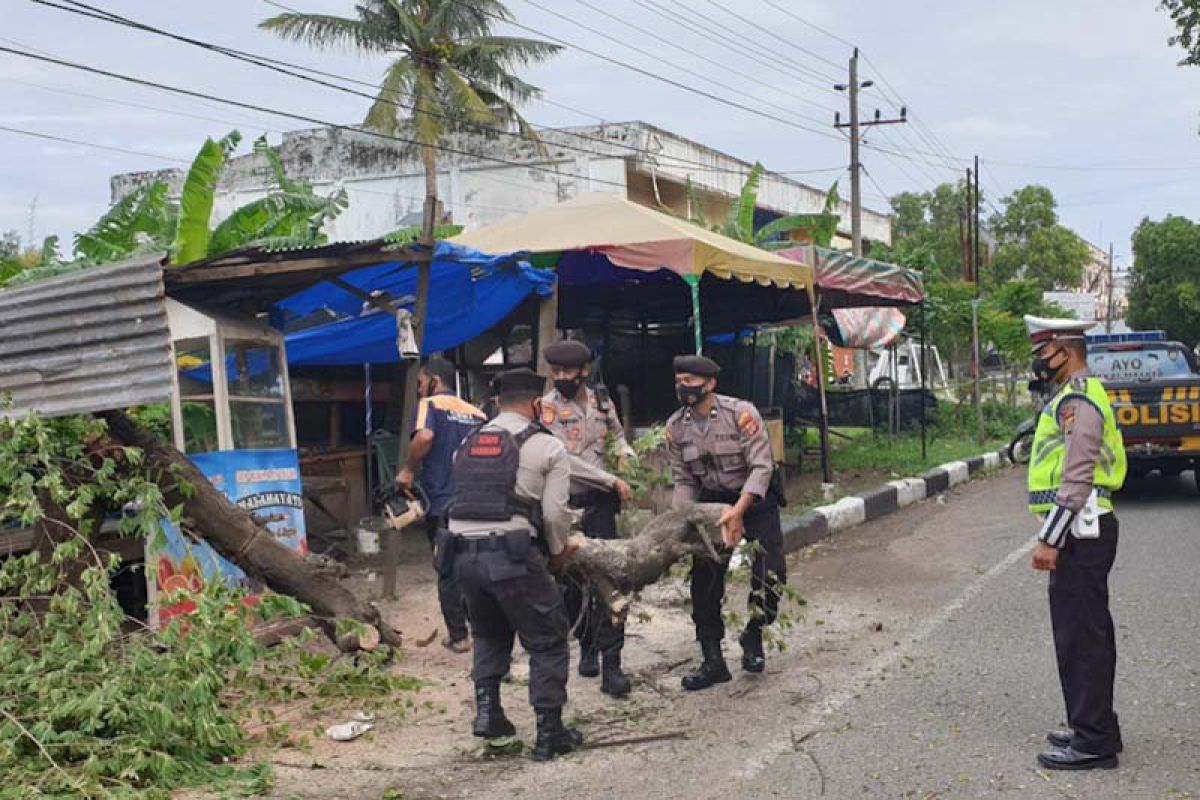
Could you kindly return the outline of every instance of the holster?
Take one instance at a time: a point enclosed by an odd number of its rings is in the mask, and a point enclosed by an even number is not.
[[[505,550],[511,563],[525,563],[532,547],[532,539],[528,530],[524,529],[517,529],[504,532],[505,542]]]
[[[455,549],[454,537],[447,527],[440,527],[437,532],[434,541],[434,567],[437,574],[443,578],[450,578],[454,569]]]
[[[773,470],[768,489],[768,496],[773,497],[779,507],[786,507],[788,503],[784,489],[783,480],[780,469],[777,465]]]

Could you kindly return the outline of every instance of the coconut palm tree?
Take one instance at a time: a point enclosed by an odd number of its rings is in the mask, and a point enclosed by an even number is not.
[[[355,17],[289,12],[272,17],[259,24],[284,38],[322,48],[341,47],[390,58],[378,94],[362,123],[366,129],[414,141],[425,169],[426,189],[423,229],[428,240],[438,220],[437,181],[438,150],[447,134],[455,131],[514,127],[535,141],[534,131],[517,110],[517,106],[535,97],[539,90],[513,74],[516,68],[545,60],[560,50],[557,45],[533,39],[492,35],[493,24],[513,18],[502,0],[358,0]]]

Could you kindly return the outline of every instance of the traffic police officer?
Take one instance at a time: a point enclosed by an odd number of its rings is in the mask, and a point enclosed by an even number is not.
[[[571,505],[583,511],[581,527],[586,536],[607,540],[618,539],[617,518],[622,503],[630,498],[630,488],[625,481],[605,470],[606,449],[612,440],[623,458],[635,455],[626,440],[620,420],[607,393],[586,386],[593,354],[586,345],[577,341],[562,341],[546,347],[542,354],[551,368],[555,388],[542,399],[542,422],[566,447],[572,458]],[[569,580],[564,587],[566,606],[571,619],[576,621],[576,637],[580,644],[579,674],[584,677],[602,675],[601,692],[617,697],[627,695],[632,687],[620,666],[625,634],[623,622],[614,622],[606,606],[595,593]]]
[[[1118,719],[1113,709],[1113,688],[1116,658],[1114,627],[1109,610],[1108,576],[1115,559],[1118,542],[1118,524],[1111,497],[1124,483],[1127,466],[1124,444],[1106,392],[1100,380],[1088,374],[1084,333],[1091,325],[1074,320],[1058,320],[1026,316],[1025,321],[1033,343],[1035,376],[1053,386],[1054,396],[1041,413],[1032,446],[1028,477],[1030,511],[1044,516],[1032,560],[1034,569],[1049,571],[1049,603],[1059,675],[1070,729],[1051,732],[1047,738],[1054,748],[1038,755],[1039,764],[1050,769],[1116,768],[1122,743]]]
[[[743,670],[761,673],[765,667],[761,628],[776,620],[779,598],[778,587],[787,582],[778,501],[772,487],[773,462],[769,440],[760,416],[752,403],[714,393],[720,368],[714,361],[702,356],[678,356],[674,361],[677,394],[682,406],[667,422],[668,453],[674,485],[673,506],[677,509],[698,501],[731,504],[720,519],[724,544],[731,550],[744,538],[756,543],[752,564],[750,618],[740,637]],[[732,679],[720,649],[725,632],[721,611],[728,562],[699,558],[694,561],[691,576],[692,614],[704,658],[698,670],[682,679],[684,689],[698,690]]]
[[[544,761],[579,747],[583,736],[562,724],[569,664],[568,621],[561,594],[550,573],[569,558],[573,548],[567,542],[572,519],[569,503],[570,468],[566,448],[537,422],[546,379],[526,368],[500,373],[494,381],[501,413],[465,439],[454,460],[455,489],[450,509],[449,536],[439,544],[439,569],[453,568],[464,595],[475,640],[473,671],[477,711],[472,733],[487,738],[513,735],[516,729],[501,710],[500,681],[509,670],[515,633],[530,656],[529,698],[537,716],[537,738],[532,757]]]

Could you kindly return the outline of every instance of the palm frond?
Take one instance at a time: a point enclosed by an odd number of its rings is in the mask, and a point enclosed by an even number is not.
[[[447,105],[454,109],[455,116],[460,116],[469,122],[483,124],[492,123],[495,119],[494,111],[480,96],[472,85],[451,67],[447,65],[440,70],[438,75],[445,90]]]
[[[367,129],[395,137],[399,132],[402,110],[415,108],[413,95],[417,74],[416,66],[409,58],[401,58],[392,63],[387,70],[379,91],[364,120],[363,124]]]
[[[396,44],[388,34],[392,28],[374,25],[363,19],[354,19],[331,15],[287,12],[270,18],[258,23],[261,29],[273,31],[282,38],[320,48],[345,47],[371,53],[386,53]]]

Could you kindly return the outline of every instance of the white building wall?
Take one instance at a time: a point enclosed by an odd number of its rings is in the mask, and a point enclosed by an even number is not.
[[[681,185],[690,180],[697,190],[709,196],[737,197],[751,165],[720,152],[641,122],[571,129],[587,139],[558,131],[542,131],[542,146],[508,138],[459,137],[449,143],[462,152],[486,153],[487,159],[444,153],[439,157],[439,195],[456,224],[474,228],[590,192],[608,192],[629,196],[628,173],[632,171]],[[378,237],[419,218],[424,200],[424,171],[412,154],[380,138],[349,130],[316,129],[286,133],[278,151],[289,176],[311,182],[320,194],[344,188],[351,199],[348,209],[325,228],[333,241],[353,241]],[[231,159],[223,175],[214,212],[219,220],[239,205],[264,195],[272,177],[265,159],[252,154]],[[826,190],[770,173],[761,181],[759,206],[780,214],[811,213],[822,210]],[[111,180],[114,200],[136,186],[152,180],[167,180],[177,192],[183,181],[183,170],[117,175]],[[890,243],[890,216],[865,210],[862,227],[866,238]],[[841,211],[845,228],[849,228],[849,210],[844,202]]]

